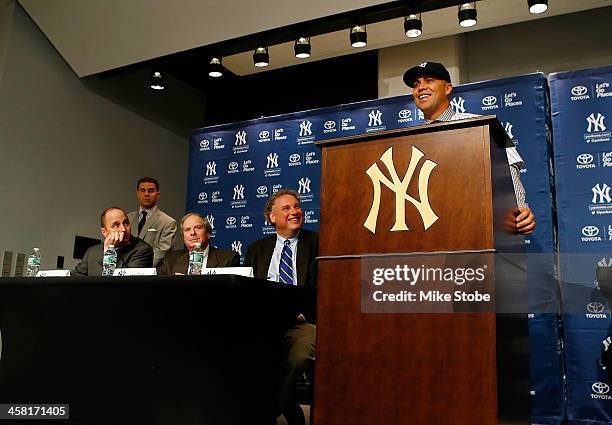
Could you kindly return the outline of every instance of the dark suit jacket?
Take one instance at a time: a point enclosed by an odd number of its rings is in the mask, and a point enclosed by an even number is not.
[[[297,279],[297,285],[305,288],[306,292],[305,309],[304,314],[309,322],[315,323],[316,313],[316,286],[318,269],[317,264],[319,234],[317,232],[301,229],[298,238],[296,265]],[[245,260],[245,266],[253,267],[255,277],[261,279],[267,279],[268,270],[275,247],[277,235],[275,234],[252,243],[247,249]]]
[[[173,276],[177,273],[187,274],[189,259],[189,251],[186,249],[182,249],[178,250],[173,250],[168,252],[157,269],[158,275],[164,275]],[[240,258],[238,254],[234,252],[216,248],[212,246],[209,246],[209,250],[206,267],[208,268],[223,267],[235,267],[240,266]]]
[[[136,237],[132,236],[128,244],[117,248],[117,268],[127,268],[152,267],[153,261],[153,249],[147,243]],[[102,276],[103,244],[99,244],[89,248],[86,252],[84,257],[71,273],[75,275],[92,276]]]

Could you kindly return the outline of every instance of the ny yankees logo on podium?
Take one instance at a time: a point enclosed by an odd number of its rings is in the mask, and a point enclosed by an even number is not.
[[[425,160],[420,169],[418,177],[418,183],[419,201],[406,193],[419,162],[425,156],[418,148],[412,146],[410,162],[404,178],[400,180],[393,161],[393,147],[389,148],[380,158],[391,176],[391,181],[385,176],[376,163],[372,164],[366,172],[372,182],[374,192],[372,205],[369,213],[363,225],[374,234],[376,233],[376,225],[380,207],[381,193],[381,182],[395,193],[395,222],[390,231],[405,231],[410,229],[406,226],[405,209],[405,201],[410,202],[417,208],[426,230],[439,218],[431,208],[428,197],[428,186],[431,173],[437,164],[429,159]]]

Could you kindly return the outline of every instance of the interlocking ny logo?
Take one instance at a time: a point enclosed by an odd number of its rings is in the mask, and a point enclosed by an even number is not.
[[[607,259],[604,257],[596,263],[600,267],[612,267],[612,257],[611,257]]]
[[[369,121],[368,125],[369,127],[382,125],[382,114],[380,110],[374,110],[369,113],[368,118],[369,116]]]
[[[588,127],[586,131],[590,133],[592,132],[605,131],[606,127],[604,123],[605,116],[600,113],[595,114],[591,113],[587,118]]]
[[[277,168],[278,166],[278,154],[276,153],[270,153],[267,157],[267,164],[266,168],[270,169],[273,168]]]
[[[214,161],[209,161],[206,165],[206,176],[212,176],[216,175],[216,162]]]
[[[390,231],[404,231],[409,230],[405,217],[405,201],[410,202],[418,209],[426,231],[439,218],[432,209],[428,199],[428,185],[431,172],[438,165],[429,159],[425,160],[420,169],[418,179],[419,201],[407,194],[407,190],[419,162],[425,156],[418,148],[412,146],[410,162],[404,178],[400,180],[393,162],[393,147],[389,148],[380,158],[391,176],[391,181],[383,174],[376,163],[372,164],[366,172],[372,182],[374,192],[372,206],[363,226],[373,233],[376,233],[376,225],[380,207],[381,193],[381,182],[395,193],[395,222]]]
[[[608,203],[612,202],[612,199],[610,195],[610,187],[605,182],[602,187],[598,182],[592,189],[593,194],[592,203],[597,203],[601,204]]]
[[[210,224],[211,228],[213,229],[215,228],[214,223],[215,218],[214,217],[213,215],[206,215],[206,218]]]
[[[311,193],[310,184],[311,184],[311,180],[307,177],[302,177],[298,182],[299,186],[298,191],[298,193],[302,194],[307,193]]]
[[[233,189],[234,191],[233,196],[233,200],[240,200],[244,199],[244,186],[239,184],[240,185],[236,185]]]
[[[304,137],[302,136],[307,136],[312,135],[311,126],[312,128],[312,122],[308,121],[302,121],[300,124],[300,129],[299,136]]]
[[[465,109],[464,105],[465,101],[462,97],[459,96],[458,98],[453,98],[450,103],[451,108],[457,113],[465,113]]]
[[[235,146],[245,145],[247,143],[246,136],[246,132],[244,131],[240,131],[235,134],[236,139],[235,142]]]
[[[242,256],[242,242],[240,241],[233,241],[231,245],[232,252],[233,251],[237,253],[241,256]]]

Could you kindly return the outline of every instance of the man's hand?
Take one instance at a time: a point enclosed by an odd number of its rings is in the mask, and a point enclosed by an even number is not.
[[[518,207],[517,211],[517,215],[515,219],[516,225],[516,232],[523,235],[527,235],[532,234],[536,226],[535,217],[529,207]]]
[[[124,235],[125,232],[121,231],[110,231],[106,237],[104,241],[104,250],[105,252],[109,245],[113,245],[117,247],[123,243]]]
[[[297,321],[300,323],[305,323],[306,321],[305,316],[303,314],[299,314],[297,317]]]

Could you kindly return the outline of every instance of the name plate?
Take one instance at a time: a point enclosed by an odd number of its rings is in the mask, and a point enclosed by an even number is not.
[[[70,275],[70,270],[40,270],[36,275],[36,277],[69,277]]]
[[[221,267],[219,268],[204,268],[202,271],[202,275],[238,275],[246,277],[254,277],[253,268],[251,267]]]
[[[153,276],[157,275],[156,268],[119,268],[114,270],[113,276]]]

